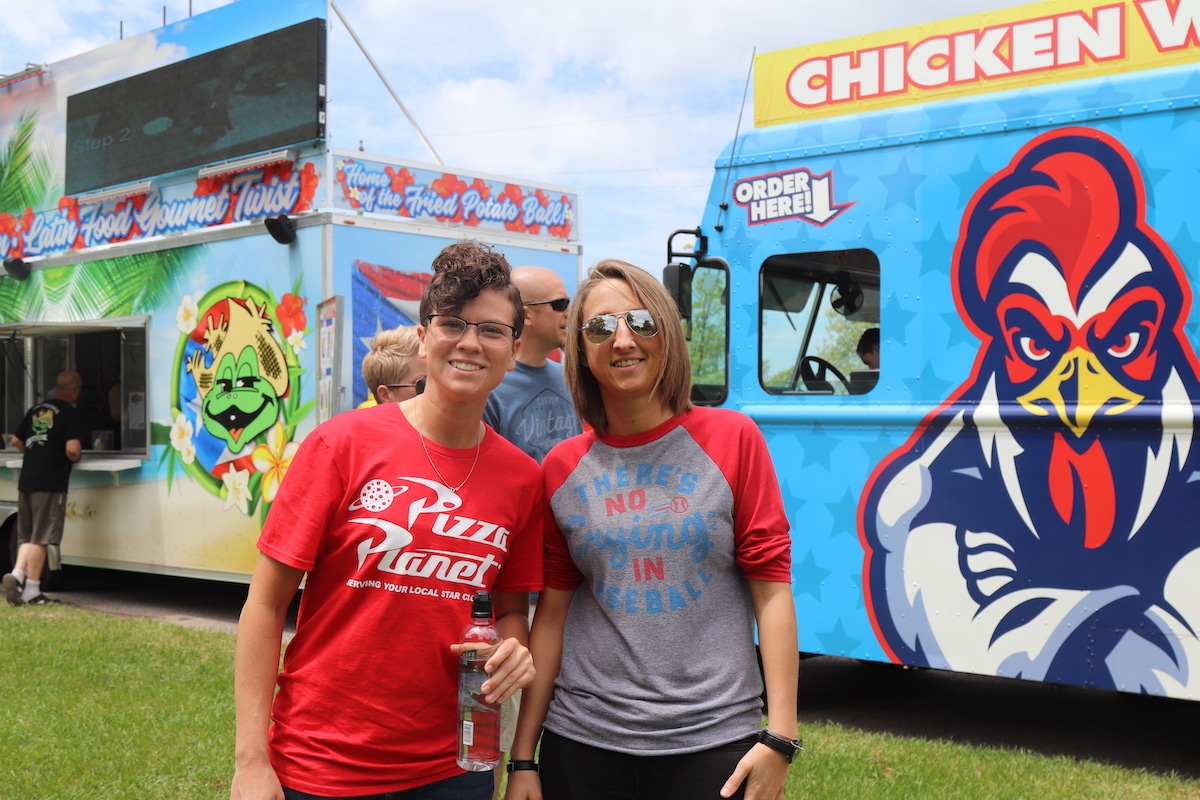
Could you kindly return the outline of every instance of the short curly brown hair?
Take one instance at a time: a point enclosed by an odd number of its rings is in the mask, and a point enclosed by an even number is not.
[[[435,314],[457,315],[465,304],[473,300],[486,290],[496,290],[512,303],[514,338],[519,338],[523,330],[524,310],[519,290],[512,280],[510,267],[504,255],[490,246],[474,240],[465,240],[446,246],[435,258],[432,264],[434,275],[422,296],[419,308],[421,324],[427,323],[429,316]]]

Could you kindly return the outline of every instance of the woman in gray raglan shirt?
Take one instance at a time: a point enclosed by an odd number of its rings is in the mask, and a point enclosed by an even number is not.
[[[702,800],[723,797],[780,800],[796,748],[797,631],[790,581],[790,530],[765,442],[754,423],[739,412],[690,406],[691,375],[686,344],[675,305],[663,287],[647,273],[625,262],[605,260],[595,266],[573,301],[563,365],[577,411],[590,430],[553,448],[542,465],[553,518],[546,526],[546,588],[540,596],[530,638],[538,678],[525,692],[511,757],[507,800],[582,800],[599,797],[638,800]],[[757,621],[768,701],[767,727],[763,728],[762,683],[753,644]],[[541,735],[540,766],[533,759]]]

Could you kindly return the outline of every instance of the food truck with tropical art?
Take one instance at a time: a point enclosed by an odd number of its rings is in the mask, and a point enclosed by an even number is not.
[[[368,400],[358,367],[377,331],[415,322],[431,259],[447,244],[469,237],[496,246],[512,263],[550,266],[573,291],[581,268],[577,195],[571,189],[332,147],[330,141],[359,141],[339,115],[327,78],[329,10],[325,0],[246,0],[68,59],[0,78],[0,340],[4,354],[2,431],[14,432],[26,409],[45,397],[60,370],[77,369],[84,381],[78,408],[89,436],[71,481],[60,562],[235,581],[248,581],[260,527],[301,439],[320,421]],[[13,559],[20,453],[7,449],[0,461],[0,562]]]
[[[803,652],[1191,699],[1200,699],[1200,446],[1194,439],[1200,393],[1196,291],[1200,283],[1200,208],[1194,198],[1200,155],[1200,3],[1192,0],[1047,1],[926,25],[759,55],[755,64],[755,129],[741,134],[721,153],[701,224],[670,236],[664,281],[675,290],[688,323],[697,402],[737,408],[756,420],[768,441],[793,527],[793,585]]]

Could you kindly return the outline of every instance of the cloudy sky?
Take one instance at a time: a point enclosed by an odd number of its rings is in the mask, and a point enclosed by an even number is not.
[[[403,0],[338,0],[338,6],[446,166],[466,172],[484,172],[573,188],[580,195],[580,229],[585,266],[603,257],[620,257],[656,272],[664,262],[668,233],[699,224],[716,157],[737,130],[753,54],[1017,5],[1013,0],[911,0],[902,4],[875,0],[755,0],[719,3],[712,0],[617,0],[494,2],[467,0],[416,3]],[[28,63],[54,62],[118,39],[153,30],[170,23],[226,4],[225,0],[40,0],[17,14],[0,14],[0,75],[20,71]],[[435,160],[394,102],[336,14],[331,14],[329,107],[337,146],[426,162]],[[746,100],[741,130],[753,125],[752,102]]]

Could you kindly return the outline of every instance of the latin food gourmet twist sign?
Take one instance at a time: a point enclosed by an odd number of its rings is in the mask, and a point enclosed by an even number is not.
[[[755,123],[758,127],[983,93],[1190,62],[1200,59],[1200,0],[1125,0],[1106,4],[1076,0],[1047,1],[858,37],[762,54],[755,58]]]

